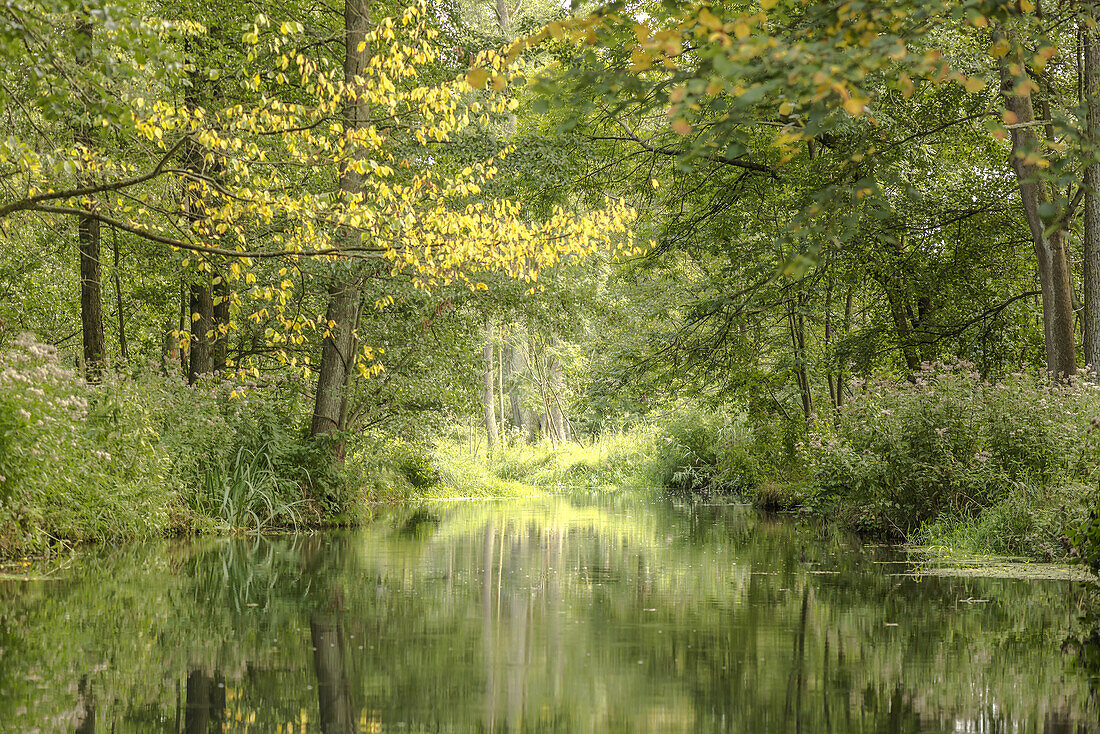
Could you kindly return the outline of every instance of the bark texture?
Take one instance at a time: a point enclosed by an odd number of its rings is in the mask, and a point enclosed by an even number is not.
[[[310,435],[318,437],[344,428],[346,392],[355,359],[355,333],[360,295],[359,281],[353,269],[338,267],[339,272],[330,288],[326,320],[330,324],[328,336],[324,339]],[[346,0],[344,9],[345,39],[344,80],[351,86],[357,76],[363,76],[370,57],[370,50],[364,45],[369,26],[369,0]],[[343,110],[343,127],[350,133],[369,123],[369,110],[366,101],[352,99]],[[340,194],[346,201],[361,195],[362,176],[346,166],[340,173]],[[344,445],[342,441],[336,441],[334,447],[335,459],[343,459]],[[344,240],[350,242],[355,234],[349,231],[340,234]]]
[[[87,379],[94,381],[100,379],[106,358],[102,305],[101,256],[101,229],[99,221],[89,216],[79,215],[77,224],[80,267],[80,291],[84,365]],[[78,38],[75,54],[78,65],[86,65],[90,62],[93,40],[93,26],[90,19],[84,19],[79,22],[76,30]],[[91,125],[82,122],[77,124],[75,135],[77,142],[89,149],[95,145]],[[83,205],[90,211],[95,209],[95,202],[91,199]]]
[[[1084,281],[1084,310],[1082,320],[1083,326],[1085,363],[1093,368],[1094,372],[1100,368],[1100,163],[1094,159],[1100,155],[1100,70],[1100,36],[1095,29],[1084,28],[1082,32],[1082,91],[1086,108],[1087,138],[1094,160],[1086,166],[1084,178],[1084,248],[1083,259]]]
[[[999,62],[1001,90],[1006,110],[1014,120],[1010,129],[1012,143],[1011,164],[1018,181],[1022,203],[1035,249],[1042,300],[1044,329],[1048,373],[1057,380],[1071,376],[1077,372],[1072,282],[1065,249],[1065,211],[1058,213],[1055,218],[1044,219],[1041,215],[1053,202],[1046,185],[1039,177],[1040,170],[1034,159],[1040,149],[1034,126],[1035,118],[1030,90],[1018,84],[1014,69],[1023,69],[1023,59],[1019,50]],[[1017,40],[1009,37],[1012,47],[1019,48]]]

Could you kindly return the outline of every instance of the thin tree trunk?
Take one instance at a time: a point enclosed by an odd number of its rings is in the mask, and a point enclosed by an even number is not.
[[[796,380],[799,390],[804,417],[808,420],[811,416],[813,411],[809,380],[805,357],[805,341],[804,322],[801,312],[804,296],[799,292],[797,305],[792,301],[788,308],[788,321],[794,355]]]
[[[552,430],[558,443],[563,443],[569,440],[568,423],[561,406],[562,398],[565,388],[565,382],[560,360],[556,357],[551,356],[547,358],[547,370],[549,383],[548,390],[550,398],[549,413],[551,430]]]
[[[1064,244],[1065,227],[1064,212],[1058,214],[1059,219],[1045,222],[1039,212],[1052,201],[1046,186],[1038,177],[1039,167],[1028,157],[1039,153],[1039,140],[1033,128],[1034,112],[1030,93],[1020,93],[1016,77],[1009,68],[1010,63],[1022,69],[1024,62],[1016,39],[1009,36],[1016,52],[1000,59],[998,67],[1005,107],[1015,118],[1011,133],[1012,143],[1011,164],[1018,181],[1022,203],[1032,237],[1037,260],[1043,307],[1044,330],[1048,371],[1055,380],[1071,376],[1077,372],[1072,285]]]
[[[510,12],[507,6],[507,0],[495,0],[495,13],[498,28],[505,44],[509,44],[514,40],[514,36],[512,28],[512,20]]]
[[[179,340],[174,334],[174,317],[169,317],[164,324],[163,342],[162,363],[162,368],[167,374],[170,362],[179,358]]]
[[[344,400],[351,370],[355,361],[354,350],[360,292],[358,277],[353,272],[337,276],[330,288],[326,321],[333,325],[324,339],[310,436],[317,437],[345,428],[342,421],[346,413]],[[370,25],[368,0],[345,0],[344,14],[345,34],[344,82],[354,87],[356,77],[364,77],[371,51],[365,46],[365,37]],[[347,103],[343,111],[343,124],[348,135],[369,121],[368,104],[361,98]],[[361,195],[362,176],[347,165],[340,173],[340,194],[347,201]],[[345,446],[344,440],[336,440],[333,448],[335,461],[342,462]],[[341,239],[349,243],[354,241],[355,233],[347,231],[340,234]]]
[[[845,398],[846,381],[844,374],[844,364],[839,364],[836,378],[837,392],[837,398],[836,407],[838,411],[842,408]],[[845,304],[845,311],[843,325],[845,337],[850,333],[853,301],[853,288],[849,287],[846,295]],[[839,422],[839,415],[837,419]]]
[[[99,220],[85,215],[79,215],[77,224],[80,273],[81,312],[84,364],[88,381],[96,381],[101,378],[106,356],[102,309],[101,262],[101,230]],[[93,24],[88,17],[79,21],[76,29],[77,41],[75,55],[78,65],[85,66],[91,62],[93,39]],[[77,126],[76,141],[90,150],[95,143],[91,126],[81,121]],[[89,211],[95,209],[95,202],[90,200],[84,205]]]
[[[831,352],[833,335],[832,304],[832,298],[834,287],[832,279],[830,276],[827,280],[825,306],[824,341],[825,350],[829,357],[828,366],[826,377],[829,393],[830,403],[835,411],[837,407],[837,390],[834,384],[833,361]]]
[[[188,322],[189,304],[188,290],[186,285],[181,277],[179,293],[180,297],[180,306],[178,332],[180,336],[190,331],[190,326]],[[181,344],[179,349],[179,353],[181,368],[181,374],[185,376],[189,374],[190,350],[190,342],[189,339],[185,345]]]
[[[189,384],[194,384],[200,376],[214,372],[214,355],[213,336],[215,327],[213,297],[209,274],[199,270],[194,281],[189,285],[189,327],[191,344],[187,376]],[[204,228],[203,221],[206,217],[201,195],[193,187],[197,185],[190,181],[185,184],[184,205],[190,226],[194,229]],[[190,141],[186,148],[185,167],[195,176],[206,175],[206,149],[196,141]],[[192,110],[200,109],[200,96],[206,80],[197,70],[190,73],[190,86],[184,98],[187,106]],[[188,40],[187,52],[190,57],[198,53],[191,43],[199,44],[199,40]]]
[[[531,357],[543,412],[537,418],[538,425],[550,439],[552,444],[556,444],[557,437],[552,428],[550,421],[550,407],[547,371],[546,366],[547,357],[544,350],[537,349],[532,336],[531,345]]]
[[[115,289],[118,327],[118,334],[121,358],[124,363],[129,361],[128,344],[126,334],[120,271],[120,257],[117,234],[117,230],[112,229],[113,251],[113,277]]]
[[[510,406],[512,423],[518,430],[522,431],[527,428],[528,420],[527,413],[523,407],[521,388],[521,381],[528,372],[525,344],[518,331],[514,328],[506,343],[508,378],[508,395]]]
[[[496,373],[497,381],[496,386],[497,390],[496,399],[496,404],[499,409],[498,418],[498,425],[501,431],[507,431],[508,423],[506,404],[506,392],[504,384],[504,340],[502,336],[500,349],[496,351]]]
[[[488,447],[490,451],[494,448],[498,441],[498,431],[496,417],[494,390],[495,356],[493,326],[487,317],[484,323],[484,334],[485,344],[483,350],[483,396],[484,418]]]
[[[1090,162],[1085,168],[1084,183],[1085,191],[1083,217],[1084,221],[1084,311],[1082,320],[1083,326],[1085,362],[1095,372],[1100,369],[1100,36],[1095,29],[1083,28],[1082,33],[1082,91],[1086,108],[1087,139],[1090,149],[1087,158]]]

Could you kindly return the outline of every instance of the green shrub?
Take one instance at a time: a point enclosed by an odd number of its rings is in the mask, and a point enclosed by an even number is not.
[[[58,364],[56,350],[23,334],[0,358],[0,551],[41,550],[61,540],[89,540],[137,536],[168,527],[168,506],[176,499],[175,488],[167,479],[169,459],[157,449],[157,434],[146,402],[126,390],[116,391],[107,385],[91,386]]]
[[[242,390],[243,385],[210,379],[189,387],[181,379],[151,370],[106,375],[102,383],[93,386],[59,364],[55,349],[23,335],[0,355],[0,555],[44,550],[59,542],[147,537],[219,523],[241,528],[295,522],[309,506],[312,516],[326,520],[349,509],[356,502],[345,473],[331,459],[331,447],[304,438],[308,408],[295,391],[272,389]]]
[[[264,444],[254,450],[240,448],[229,464],[219,460],[208,466],[203,475],[203,482],[196,495],[195,510],[201,514],[217,518],[233,530],[259,531],[273,525],[290,525],[297,527],[301,519],[298,509],[305,501],[294,496],[301,494],[297,483],[279,474],[272,459],[270,444]]]
[[[877,381],[857,386],[857,393],[840,415],[838,426],[821,425],[802,446],[806,462],[824,495],[839,501],[848,511],[848,520],[858,528],[907,537],[925,523],[945,518],[976,518],[988,511],[990,527],[1020,523],[1010,516],[1020,504],[1008,502],[1010,495],[1019,499],[1019,492],[1047,492],[1046,488],[1079,480],[1096,469],[1097,442],[1089,420],[1100,413],[1100,394],[1093,385],[1073,383],[1055,386],[1043,375],[1014,374],[995,384],[985,382],[966,364],[927,366],[911,382]],[[1017,527],[1004,537],[1027,537],[1028,532]]]
[[[765,474],[762,454],[754,440],[754,432],[746,413],[695,407],[684,407],[657,424],[656,450],[650,460],[649,473],[655,483],[680,494],[695,496],[736,493],[745,494],[756,488]]]

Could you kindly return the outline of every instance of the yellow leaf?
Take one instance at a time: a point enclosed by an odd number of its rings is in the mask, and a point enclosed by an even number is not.
[[[686,136],[692,131],[692,127],[689,123],[682,119],[677,119],[672,124],[672,129],[678,134]]]
[[[738,21],[734,26],[734,34],[738,40],[742,40],[749,36],[751,32],[749,25],[743,21]]]
[[[471,88],[478,89],[484,88],[489,78],[489,71],[483,68],[475,68],[466,75],[466,82]]]
[[[712,32],[722,28],[722,21],[717,17],[707,8],[703,8],[698,17],[699,23]]]
[[[783,116],[789,115],[794,111],[794,106],[789,102],[783,102],[779,108],[779,114]]]
[[[863,114],[864,108],[864,103],[860,99],[853,97],[845,101],[843,105],[844,109],[852,116],[859,116]]]
[[[985,89],[986,87],[986,82],[980,78],[974,77],[969,77],[964,83],[964,87],[968,93],[976,93]]]
[[[1010,44],[1005,38],[999,39],[990,46],[988,53],[995,58],[1000,58],[1006,56],[1010,49]]]
[[[1017,114],[1011,111],[1005,111],[1003,116],[1003,120],[1006,125],[1013,125],[1018,122],[1018,118]]]

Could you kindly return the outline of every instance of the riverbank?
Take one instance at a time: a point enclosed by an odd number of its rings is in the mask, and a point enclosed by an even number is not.
[[[1100,462],[1100,390],[1088,383],[1051,384],[1043,375],[1011,375],[992,385],[959,365],[930,367],[910,381],[863,382],[842,409],[827,419],[792,421],[765,410],[678,404],[619,429],[558,446],[509,435],[489,451],[476,425],[455,425],[429,440],[407,441],[382,432],[348,435],[344,462],[334,460],[333,445],[307,439],[308,394],[238,381],[207,380],[189,386],[176,374],[149,369],[108,375],[91,385],[60,364],[53,348],[23,339],[7,350],[0,371],[0,558],[46,553],[66,545],[178,535],[357,525],[370,518],[375,505],[438,497],[523,497],[556,487],[656,487],[688,499],[730,496],[768,511],[795,511],[827,518],[859,533],[958,553],[1066,560],[1076,551],[1074,542],[1100,545],[1100,531],[1080,531],[1097,503],[1095,485]]]
[[[859,383],[841,411],[806,422],[779,418],[763,410],[683,404],[597,438],[553,448],[512,439],[486,453],[474,432],[439,444],[444,456],[460,456],[486,474],[506,480],[551,485],[657,486],[684,498],[732,497],[767,511],[794,511],[826,518],[863,535],[935,549],[937,553],[1020,557],[1045,561],[1067,561],[1100,543],[1100,523],[1087,524],[1098,503],[1096,483],[1100,463],[1100,388],[1089,382],[1052,383],[1043,375],[1014,374],[994,383],[984,382],[964,364],[928,366],[911,380],[883,380]]]

